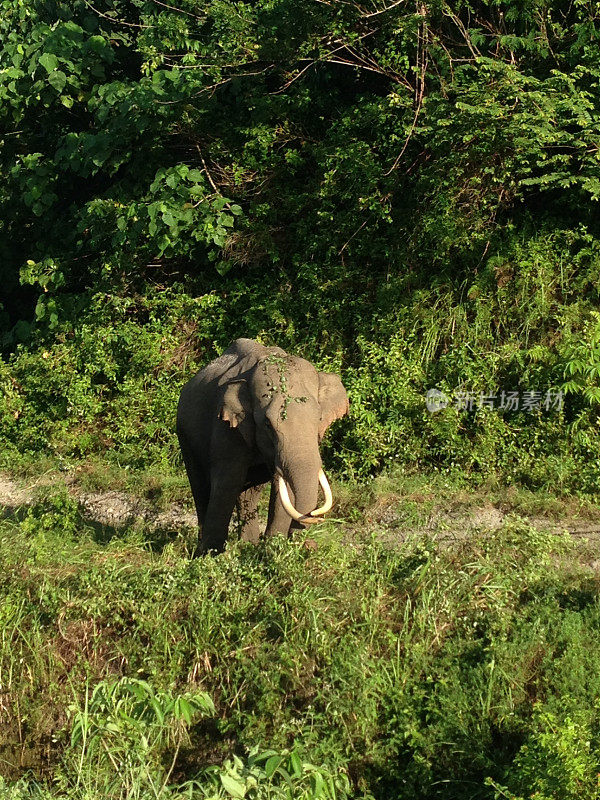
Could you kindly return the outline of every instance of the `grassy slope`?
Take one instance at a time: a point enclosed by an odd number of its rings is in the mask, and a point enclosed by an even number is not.
[[[600,756],[597,745],[600,640],[597,577],[569,540],[531,528],[515,515],[496,531],[483,531],[449,550],[420,539],[390,550],[377,543],[362,516],[349,526],[330,524],[320,532],[318,550],[277,540],[259,548],[234,544],[225,556],[212,560],[188,561],[185,537],[153,548],[143,527],[112,538],[85,525],[72,501],[61,492],[34,506],[20,522],[4,521],[0,533],[0,698],[2,771],[12,780],[29,767],[51,784],[48,791],[76,796],[154,796],[145,771],[123,773],[120,786],[107,789],[116,772],[107,757],[68,741],[75,713],[99,684],[102,692],[123,676],[145,680],[156,693],[207,692],[216,705],[215,717],[183,721],[176,764],[163,791],[201,773],[205,766],[254,747],[296,748],[301,757],[351,779],[354,793],[379,797],[494,797],[489,778],[525,797],[595,797]],[[173,740],[165,734],[148,752],[146,763],[163,779],[172,760]],[[105,725],[124,723],[117,706],[96,706],[96,719],[118,761],[118,747]],[[401,511],[414,511],[415,489],[397,502]]]

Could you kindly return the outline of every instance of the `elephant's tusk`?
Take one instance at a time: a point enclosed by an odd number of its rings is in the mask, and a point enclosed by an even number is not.
[[[285,481],[282,476],[279,476],[278,481],[279,494],[281,502],[285,510],[289,515],[293,519],[304,524],[312,524],[321,521],[321,516],[331,509],[333,502],[332,493],[326,477],[322,469],[319,472],[319,482],[323,489],[325,496],[325,502],[323,506],[307,514],[302,514],[295,509],[291,502],[288,490]]]
[[[321,486],[325,496],[325,503],[319,508],[311,512],[311,516],[315,517],[324,515],[326,513],[332,508],[333,502],[333,495],[330,486],[323,469],[320,469],[318,477]]]
[[[292,504],[286,484],[282,476],[279,476],[278,483],[279,493],[282,504],[286,512],[296,521],[304,521],[304,517],[306,516],[297,511]]]

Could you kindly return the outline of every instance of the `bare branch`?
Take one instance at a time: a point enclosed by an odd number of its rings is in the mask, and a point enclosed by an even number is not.
[[[128,27],[132,27],[142,29],[148,29],[156,26],[151,25],[146,25],[134,23],[131,23],[111,17],[103,13],[94,7],[88,0],[83,0],[86,4],[94,13],[103,18],[104,18],[113,23],[123,25]]]
[[[462,21],[450,8],[446,3],[443,9],[443,14],[452,20],[462,35],[464,40],[472,55],[476,59],[481,58],[481,53],[477,47],[473,43],[467,29]]]
[[[338,255],[342,255],[344,251],[349,244],[352,240],[366,225],[368,220],[364,220],[362,224],[356,229],[338,252]]]
[[[384,177],[388,177],[398,166],[403,155],[413,135],[421,108],[422,102],[422,97],[421,101],[417,107],[415,113],[408,135],[400,152],[396,158],[393,164],[388,171],[384,173]]]
[[[211,175],[209,171],[201,150],[198,144],[196,144],[196,148],[200,157],[202,163],[209,182],[213,189],[217,194],[221,194],[220,193],[217,186],[213,180]]]
[[[406,2],[406,0],[395,0],[397,1],[390,4],[390,5],[378,11],[369,13],[362,15],[361,19],[371,19],[386,13],[390,11],[396,7]]]
[[[155,4],[169,9],[192,17],[203,22],[206,20],[206,17],[201,17],[190,12],[184,9],[161,2],[161,0],[152,0]]]

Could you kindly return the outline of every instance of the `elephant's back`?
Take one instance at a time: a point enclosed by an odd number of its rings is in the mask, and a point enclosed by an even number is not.
[[[183,387],[180,397],[179,407],[180,411],[191,404],[195,406],[210,404],[214,400],[218,387],[231,381],[245,378],[261,359],[273,353],[286,355],[284,351],[277,347],[267,347],[251,339],[245,338],[238,338],[222,354],[203,368]]]
[[[267,347],[254,340],[246,338],[238,338],[217,358],[201,370],[192,381],[196,380],[200,383],[209,384],[216,380],[219,385],[238,379],[246,377],[248,372],[253,369],[260,360],[272,354],[285,355],[285,351],[278,347]]]

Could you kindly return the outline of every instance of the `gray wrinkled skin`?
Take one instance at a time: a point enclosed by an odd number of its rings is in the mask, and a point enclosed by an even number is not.
[[[266,347],[252,340],[243,338],[235,341],[222,355],[204,368],[184,386],[178,403],[177,432],[196,507],[200,532],[198,553],[224,550],[233,509],[239,503],[243,519],[242,538],[257,543],[259,536],[257,506],[261,487],[268,482],[272,483],[266,535],[290,530],[291,519],[279,501],[276,478],[281,474],[287,483],[293,504],[300,513],[307,514],[316,508],[318,499],[318,475],[321,465],[319,442],[330,423],[348,412],[348,397],[338,375],[317,371],[308,361],[288,354],[276,347]]]

